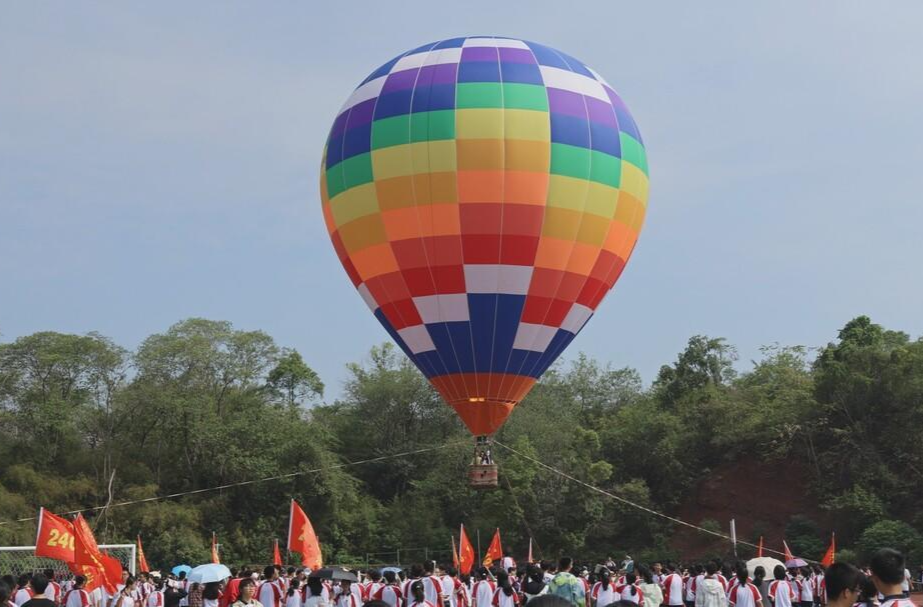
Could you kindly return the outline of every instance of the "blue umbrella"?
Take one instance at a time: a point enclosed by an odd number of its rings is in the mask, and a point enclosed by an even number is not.
[[[188,565],[182,564],[174,567],[171,571],[171,573],[177,576],[181,573],[185,573],[188,574],[193,568]]]

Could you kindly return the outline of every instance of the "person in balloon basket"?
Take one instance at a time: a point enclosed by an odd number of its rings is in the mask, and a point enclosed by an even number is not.
[[[881,607],[915,607],[914,603],[907,598],[903,585],[905,580],[905,559],[901,553],[888,547],[875,553],[870,561],[871,579],[880,594],[884,597],[881,601]]]

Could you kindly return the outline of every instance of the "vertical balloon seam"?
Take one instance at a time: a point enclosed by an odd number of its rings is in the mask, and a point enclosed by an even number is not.
[[[462,43],[462,50],[459,58],[459,62],[455,77],[456,84],[454,93],[455,97],[455,110],[454,114],[455,128],[456,166],[456,180],[455,185],[458,204],[459,221],[461,222],[462,204],[462,199],[459,182],[458,155],[459,148],[458,127],[459,118],[458,105],[460,77],[462,62],[461,56],[464,52],[465,44],[470,37],[465,37]],[[477,354],[474,337],[473,324],[469,313],[468,330],[471,341],[471,347],[474,378],[474,384],[476,389],[480,384],[478,369]],[[462,252],[462,257],[463,271],[465,264],[465,257],[464,250],[465,246],[464,239],[460,236],[460,244]],[[470,306],[470,295],[468,291],[467,276],[464,276],[465,286],[465,294]],[[467,386],[464,376],[461,381]]]
[[[516,381],[515,376],[521,376],[521,364],[519,370],[516,374],[510,373],[510,365],[515,347],[511,347],[504,369],[500,387],[498,393],[503,394],[503,388],[507,379],[512,383]],[[547,215],[547,191],[546,193],[546,199],[541,218],[541,223],[538,234],[538,242],[532,262],[532,275],[530,278],[530,285],[535,276],[535,263],[538,253],[538,248]],[[551,160],[551,114],[549,105],[545,115],[548,122],[548,164],[546,174],[549,180],[549,190],[550,188]],[[539,61],[529,41],[524,41],[525,45],[535,62],[535,66],[540,66]],[[542,80],[542,88],[545,96],[546,104],[550,104],[547,85],[539,72],[540,77]],[[526,304],[528,297],[529,289],[527,289],[522,309],[519,316],[518,324],[521,324]]]
[[[497,317],[499,313],[500,289],[500,279],[502,264],[502,248],[504,229],[503,231],[506,200],[505,190],[506,180],[506,156],[507,150],[505,134],[505,125],[506,113],[503,80],[503,73],[499,49],[496,45],[497,36],[491,36],[495,44],[494,49],[496,53],[500,94],[500,129],[500,144],[503,148],[501,156],[502,165],[500,169],[501,173],[500,212],[497,258],[496,287],[494,291],[494,310],[492,327],[490,360],[488,369],[486,390],[484,396],[491,397],[491,388],[494,372],[494,360],[496,344]]]
[[[439,317],[441,321],[443,317],[441,299],[441,295],[436,287],[436,283],[423,234],[419,204],[416,187],[417,187],[416,171],[414,155],[411,150],[410,156],[411,168],[411,177],[410,182],[415,214],[420,230],[417,238],[420,243],[426,263],[426,267],[431,279],[432,284]],[[413,145],[412,127],[413,121],[413,104],[419,82],[419,78],[434,48],[440,43],[438,41],[430,44],[430,48],[425,51],[426,55],[417,71],[411,91],[410,104],[408,116],[408,139],[409,145]],[[457,393],[458,390],[454,380],[439,348],[435,348],[436,355],[444,370],[449,382],[451,382],[453,388]],[[429,210],[432,217],[432,183],[429,177],[426,182],[429,184],[430,196]],[[427,138],[425,144],[428,150],[430,143],[429,136],[429,131],[431,115],[427,117]],[[459,365],[458,356],[449,333],[449,341],[452,348],[452,353]],[[423,325],[425,330],[429,333],[429,329],[424,321]],[[434,377],[443,375],[437,371],[432,376]],[[415,360],[421,360],[419,354],[415,354]],[[431,167],[427,165],[428,174],[431,174]],[[411,292],[408,284],[408,293]],[[426,154],[427,160],[430,159]]]
[[[588,161],[586,185],[584,191],[582,208],[576,231],[573,237],[568,255],[568,259],[555,288],[551,303],[545,313],[539,326],[546,326],[552,308],[567,274],[567,269],[577,247],[577,239],[584,220],[589,191],[589,180],[592,170],[592,133],[589,122],[589,112],[586,106],[585,96],[581,95],[583,100],[587,134],[590,141],[590,147],[587,155]],[[554,339],[554,335],[540,356],[535,359],[526,374],[534,377],[536,369],[544,364],[545,370],[555,361],[547,356]],[[548,47],[554,53],[569,67],[572,73],[576,73],[571,64],[555,49]],[[534,334],[529,344],[534,346],[538,334]],[[519,370],[521,375],[526,365],[525,359]],[[546,214],[548,207],[550,200],[546,199]],[[562,329],[558,325],[555,334]],[[552,194],[549,186],[548,198]],[[549,122],[551,117],[549,112]]]

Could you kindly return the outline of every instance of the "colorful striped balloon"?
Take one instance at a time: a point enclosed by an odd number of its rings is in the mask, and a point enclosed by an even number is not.
[[[327,141],[321,174],[323,213],[335,250],[354,285],[386,330],[476,435],[491,435],[582,328],[619,277],[634,248],[645,215],[648,192],[648,169],[641,135],[624,102],[599,74],[570,56],[540,44],[502,37],[467,37],[431,43],[399,55],[370,74],[350,96],[334,122]]]

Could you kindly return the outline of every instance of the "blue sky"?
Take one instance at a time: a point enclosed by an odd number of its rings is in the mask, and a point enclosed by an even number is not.
[[[582,351],[616,366],[636,366],[648,382],[694,333],[725,337],[740,350],[743,369],[766,343],[822,345],[858,313],[917,336],[923,333],[923,169],[922,3],[916,2],[854,2],[497,2],[486,2],[312,2],[4,3],[0,9],[0,339],[6,341],[37,331],[100,332],[131,348],[183,317],[199,316],[232,321],[238,328],[266,330],[281,344],[297,348],[328,384],[328,398],[337,396],[348,363],[388,338],[357,295],[336,259],[322,223],[317,182],[322,145],[336,110],[363,77],[392,56],[428,41],[459,35],[494,34],[533,39],[568,52],[599,71],[625,98],[641,129],[649,155],[652,183],[647,222],[629,268],[567,354]]]

